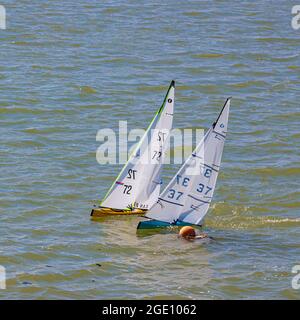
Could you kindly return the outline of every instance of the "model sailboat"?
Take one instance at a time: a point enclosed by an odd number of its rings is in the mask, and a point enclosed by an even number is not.
[[[144,216],[152,220],[143,221],[138,224],[138,229],[147,229],[164,227],[174,225],[180,226],[187,225],[201,225],[204,217],[208,211],[215,187],[220,167],[222,154],[227,131],[230,102],[230,97],[226,102],[219,116],[205,135],[194,151],[182,166],[164,190],[156,202]]]
[[[141,139],[136,149],[129,158],[127,162],[107,193],[104,199],[99,207],[92,210],[91,215],[96,216],[123,214],[142,214],[156,202],[160,193],[161,181],[161,171],[164,157],[168,144],[169,134],[172,127],[174,103],[175,83],[173,80],[170,85],[162,105],[157,112],[144,135]]]

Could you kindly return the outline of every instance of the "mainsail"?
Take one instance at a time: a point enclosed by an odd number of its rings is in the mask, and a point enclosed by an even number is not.
[[[168,145],[169,135],[172,126],[174,105],[175,83],[176,82],[172,81],[169,88],[162,105],[157,112],[144,135],[141,139],[137,147],[130,157],[119,175],[111,187],[101,204],[104,207],[119,209],[135,208],[146,209],[150,208],[157,200],[160,192],[161,180],[161,169],[166,149]]]
[[[146,217],[156,220],[170,223],[181,222],[200,225],[209,208],[215,188],[221,161],[222,154],[227,131],[230,102],[230,97],[226,102],[218,118],[204,136],[191,155],[182,166],[161,194],[158,200],[146,214]]]

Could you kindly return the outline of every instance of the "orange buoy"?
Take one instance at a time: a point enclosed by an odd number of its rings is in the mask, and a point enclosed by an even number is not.
[[[181,228],[179,234],[181,237],[188,238],[192,238],[196,237],[196,232],[194,228],[190,226],[185,226]]]

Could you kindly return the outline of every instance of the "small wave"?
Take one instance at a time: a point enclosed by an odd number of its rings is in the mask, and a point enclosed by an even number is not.
[[[261,207],[257,206],[253,207],[242,205],[234,205],[222,202],[212,204],[211,211],[205,220],[205,226],[210,228],[231,229],[252,229],[272,227],[294,227],[300,225],[300,218],[296,218],[276,217],[268,215],[263,215],[265,213],[269,213],[271,209],[266,209],[265,207]],[[300,207],[300,203],[298,201],[297,206]],[[253,212],[257,214],[260,213],[261,215],[254,215]],[[274,203],[270,205],[274,208]]]
[[[205,59],[209,59],[213,58],[212,59],[224,57],[224,54],[214,53],[204,53],[202,54],[193,54],[192,57],[194,58]]]
[[[279,119],[287,119],[292,118],[290,119],[300,118],[300,112],[292,112],[290,113],[284,113],[276,115],[271,116],[270,118]]]
[[[293,56],[279,57],[272,57],[270,60],[274,62],[281,62],[292,61],[298,59],[298,55],[291,55]]]
[[[12,43],[19,46],[28,46],[32,44],[32,42],[22,41],[13,41]]]
[[[248,66],[246,64],[240,63],[236,63],[232,65],[232,67],[237,68],[245,68]]]
[[[290,137],[295,138],[300,138],[300,133],[296,133],[298,134],[294,134]]]
[[[244,135],[256,135],[254,136],[258,135],[259,136],[265,133],[265,130],[253,130],[255,131],[241,132],[235,132],[235,134]]]
[[[17,141],[7,142],[6,145],[11,147],[20,148],[29,147],[27,148],[34,147],[45,147],[45,144],[37,141],[29,140],[23,140],[21,141]]]
[[[73,130],[66,127],[55,127],[37,128],[31,127],[23,130],[22,131],[26,133],[33,134],[43,134],[56,133],[67,132],[71,132],[69,131]]]
[[[257,175],[264,176],[296,176],[300,174],[300,168],[293,167],[289,168],[275,167],[271,167],[266,168],[258,168],[253,170],[253,173]]]
[[[107,59],[103,59],[102,62],[107,63],[120,63],[129,62],[129,59],[127,59],[123,57],[114,57]]]
[[[267,216],[262,217],[252,216],[242,216],[244,217],[238,216],[240,217],[216,217],[205,220],[205,226],[210,228],[229,229],[248,229],[269,228],[276,227],[281,228],[300,227],[300,218],[282,218]]]
[[[26,114],[37,115],[50,113],[54,113],[73,114],[74,112],[73,110],[67,109],[36,109],[20,107],[3,107],[5,108],[0,108],[0,114]]]
[[[256,20],[255,23],[261,25],[268,26],[270,27],[274,25],[275,24],[271,21],[263,20]]]
[[[121,9],[119,8],[110,7],[112,8],[107,8],[103,10],[103,13],[112,14],[112,13],[116,13],[120,12]]]
[[[81,86],[80,88],[79,86],[80,93],[83,94],[94,94],[98,92],[93,88],[89,86]]]
[[[276,207],[289,208],[300,208],[300,202],[298,201],[294,202],[284,203],[280,201],[281,202],[272,202],[268,203],[268,205]]]
[[[39,109],[34,109],[19,107],[8,107],[4,108],[0,108],[0,113],[5,114],[34,114],[39,115],[37,114],[42,114],[46,111]]]
[[[257,38],[256,40],[261,42],[272,43],[282,43],[291,44],[295,45],[296,43],[295,38],[288,38],[272,37],[264,37],[260,38]]]
[[[266,177],[287,176],[298,176],[300,173],[300,167],[276,167],[272,166],[274,167],[253,168],[245,168],[247,169],[241,168],[236,168],[234,172],[240,175],[249,175],[249,174],[258,176],[262,177]]]
[[[81,108],[86,109],[95,109],[99,110],[104,109],[112,109],[113,107],[113,105],[105,104],[94,104],[90,105],[85,105],[81,106]]]
[[[138,91],[147,92],[163,92],[166,88],[166,86],[164,85],[143,85],[138,87]]]
[[[267,54],[255,53],[250,53],[252,52],[248,53],[245,56],[251,60],[262,61],[269,60],[270,58],[271,57]]]
[[[197,11],[193,11],[189,12],[184,12],[183,15],[188,16],[195,17],[193,16],[197,17],[202,15],[204,13]]]
[[[300,66],[292,65],[287,67],[289,68],[287,69],[298,70],[300,69]]]
[[[239,88],[245,88],[254,86],[258,87],[267,86],[267,83],[264,81],[244,81],[246,82],[234,83],[236,84],[231,84],[231,86]]]
[[[250,74],[257,77],[266,77],[273,76],[274,74],[273,72],[259,71],[250,71],[249,74]]]
[[[264,220],[264,222],[274,224],[278,224],[291,223],[295,224],[293,223],[299,224],[300,222],[300,218],[280,218],[282,219],[274,218],[268,218]]]

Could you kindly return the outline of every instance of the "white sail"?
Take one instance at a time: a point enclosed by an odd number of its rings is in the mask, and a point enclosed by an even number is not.
[[[227,131],[230,102],[228,98],[217,120],[207,132],[192,154],[182,166],[164,190],[157,201],[146,214],[146,217],[157,220],[172,223],[179,221],[199,225],[207,212],[214,192],[220,166],[223,149]]]
[[[108,192],[104,200],[102,201],[101,206],[118,209],[134,208],[149,209],[157,200],[160,192],[161,180],[161,169],[166,149],[168,145],[169,135],[172,126],[174,105],[175,83],[176,82],[172,81],[162,105],[155,116],[141,140],[138,146],[131,156],[119,175]]]

